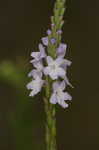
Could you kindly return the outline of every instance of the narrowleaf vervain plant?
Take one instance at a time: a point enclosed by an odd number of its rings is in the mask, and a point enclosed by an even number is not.
[[[38,48],[39,48],[39,52],[32,52],[30,57],[34,58],[29,62],[31,62],[33,66],[33,70],[27,75],[32,78],[31,82],[27,84],[27,88],[31,91],[29,96],[34,96],[40,92],[43,91],[43,96],[45,108],[46,118],[46,150],[57,150],[56,139],[56,125],[55,108],[55,104],[59,104],[60,105],[64,108],[68,108],[68,103],[66,103],[67,100],[71,101],[72,99],[71,95],[66,91],[66,86],[72,86],[69,81],[67,77],[67,67],[71,65],[71,61],[70,61],[65,58],[67,45],[61,42],[62,36],[62,27],[64,23],[63,16],[64,16],[65,8],[65,4],[66,0],[56,0],[54,8],[54,13],[52,17],[51,18],[51,29],[47,29],[47,36],[42,38],[41,41],[43,43],[39,43]]]

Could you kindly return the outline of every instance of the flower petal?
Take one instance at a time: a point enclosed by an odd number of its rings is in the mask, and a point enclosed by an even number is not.
[[[57,98],[56,94],[52,94],[51,98],[50,99],[50,103],[55,104],[57,103]]]
[[[28,77],[32,77],[33,75],[33,70],[28,73]]]
[[[31,95],[31,97],[35,95],[34,91],[32,90],[29,95],[30,97]]]
[[[64,108],[68,108],[68,104],[63,101],[61,101],[60,105]]]
[[[70,66],[72,62],[66,59],[64,59],[64,64],[68,66]]]
[[[52,86],[53,86],[53,90],[54,92],[57,91],[58,87],[59,89],[60,83],[61,82],[57,81],[55,82],[54,82]]]
[[[64,78],[64,80],[66,83],[68,85],[73,88],[74,88],[72,85],[69,81],[66,75]]]
[[[36,95],[38,92],[34,90],[32,90],[29,95],[30,96],[32,97]]]
[[[41,39],[44,45],[47,46],[48,46],[48,37],[44,37]]]
[[[34,67],[38,70],[41,71],[42,71],[44,67],[43,68],[43,64],[42,61],[37,61],[33,62]]]
[[[48,36],[49,35],[53,32],[49,29],[47,31]]]
[[[33,89],[33,80],[26,85],[27,89]]]
[[[42,78],[42,72],[35,69],[33,69],[28,75],[29,77],[33,77],[35,80],[37,77]]]
[[[66,52],[67,45],[66,44],[62,44],[62,42],[57,49],[57,55],[62,58],[65,56]]]
[[[58,74],[56,72],[52,71],[50,71],[49,74],[52,80],[54,80],[58,79]]]
[[[64,80],[60,83],[60,86],[59,86],[63,92],[64,88],[65,90],[66,84]]]
[[[66,59],[64,59],[62,64],[60,66],[65,70],[67,70],[67,67],[71,65],[72,62]]]
[[[49,67],[45,67],[44,70],[43,70],[45,75],[47,75],[51,72],[50,71]]]
[[[54,62],[53,58],[51,56],[47,56],[47,61],[48,65]]]
[[[30,92],[30,96],[33,96],[40,92],[42,87],[44,83],[44,80],[43,80],[38,77],[36,77],[36,79],[31,81],[31,82],[27,84],[27,88],[33,90]]]
[[[38,59],[40,56],[40,52],[32,52],[31,55],[33,58]]]
[[[63,78],[66,74],[66,72],[63,68],[59,67],[57,70],[57,74],[58,76]]]
[[[46,56],[45,49],[41,43],[39,44],[40,56],[41,58],[45,58]]]
[[[55,62],[59,67],[62,63],[63,64],[64,59],[59,57],[55,60]]]
[[[62,30],[61,29],[57,31],[57,34],[60,34],[58,35],[62,34]]]
[[[55,38],[51,38],[50,41],[53,46],[56,42],[56,39]]]
[[[58,104],[62,106],[63,108],[67,108],[68,106],[68,104],[63,100],[62,100],[58,97],[57,96],[58,100]]]
[[[64,92],[64,100],[70,100],[71,101],[72,100],[72,96],[67,92]]]

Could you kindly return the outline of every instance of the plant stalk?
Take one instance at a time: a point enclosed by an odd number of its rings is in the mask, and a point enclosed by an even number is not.
[[[49,101],[52,91],[51,87],[53,82],[47,77],[46,76],[47,86],[45,92],[44,102],[45,106],[46,120],[46,150],[57,150],[56,137],[56,114],[55,105],[51,104]],[[51,35],[48,35],[49,42],[47,50],[48,55],[54,58],[55,60],[56,58],[56,49],[59,45],[61,42],[61,34],[57,34],[57,31],[61,30],[64,23],[63,18],[65,10],[65,4],[66,0],[56,0],[54,8],[54,14],[51,18],[51,25],[54,25],[51,28],[52,32]],[[55,38],[56,40],[56,44],[54,45],[50,43],[51,38]]]

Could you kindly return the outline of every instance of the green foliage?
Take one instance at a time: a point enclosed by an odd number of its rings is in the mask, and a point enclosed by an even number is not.
[[[22,87],[26,81],[27,80],[25,75],[24,70],[15,64],[11,63],[13,62],[7,61],[5,61],[1,63],[0,66],[0,77],[3,81],[4,80],[15,87],[19,88],[23,88]]]
[[[29,101],[28,97],[26,93],[26,89],[27,77],[24,72],[24,69],[23,69],[17,65],[12,62],[8,61],[5,61],[0,64],[0,80],[2,80],[7,83],[11,86],[16,89],[16,107],[14,112],[9,112],[9,114],[7,114],[8,119],[9,123],[11,126],[14,132],[16,141],[16,150],[28,150],[26,149],[32,150],[33,148],[33,137],[32,139],[33,133],[32,134],[33,126],[33,117],[32,113],[33,109],[33,103]]]

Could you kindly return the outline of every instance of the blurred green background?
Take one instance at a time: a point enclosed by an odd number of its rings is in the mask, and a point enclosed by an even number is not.
[[[45,150],[44,133],[44,128],[45,118],[43,102],[40,95],[33,99],[28,97],[29,92],[26,89],[26,85],[29,80],[27,77],[27,73],[30,71],[32,66],[29,64],[30,56],[30,51],[37,49],[37,45],[40,41],[40,38],[45,35],[46,30],[50,27],[50,17],[52,14],[53,5],[55,1],[53,0],[13,0],[1,0],[0,3],[0,150]],[[68,58],[72,60],[72,65],[68,72],[69,77],[71,81],[75,88],[73,89],[68,89],[73,97],[73,101],[68,110],[64,110],[58,106],[57,111],[57,136],[58,150],[80,150],[99,149],[99,81],[99,22],[99,1],[85,0],[77,0],[73,1],[71,0],[67,0],[67,13],[65,13],[65,21],[63,37],[63,42],[66,42],[68,45]]]

